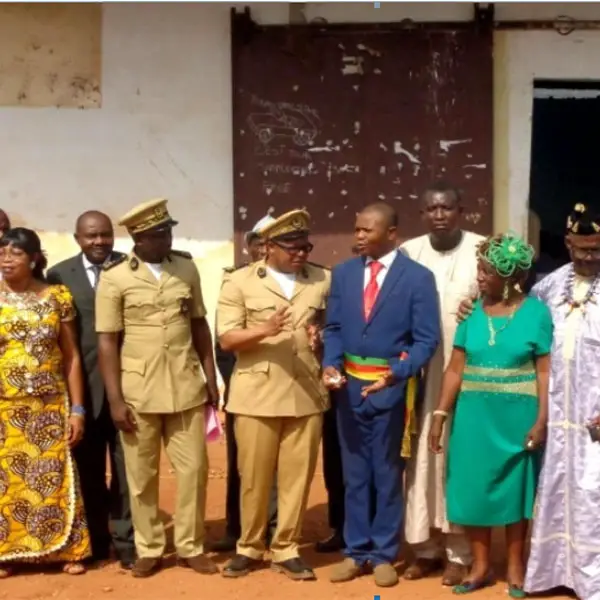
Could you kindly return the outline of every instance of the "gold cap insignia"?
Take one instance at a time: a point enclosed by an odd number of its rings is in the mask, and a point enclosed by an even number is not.
[[[173,220],[167,209],[167,204],[168,200],[163,198],[159,198],[138,205],[131,210],[119,220],[118,224],[127,228],[129,234],[135,234],[162,227],[169,227],[177,225],[177,221]]]
[[[296,209],[280,216],[266,226],[261,231],[261,236],[268,239],[278,238],[290,234],[300,234],[304,233],[308,234],[310,230],[309,224],[310,220],[310,215],[306,210],[300,209]]]

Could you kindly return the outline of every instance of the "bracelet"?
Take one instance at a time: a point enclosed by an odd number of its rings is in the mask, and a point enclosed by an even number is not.
[[[71,408],[71,416],[77,416],[83,418],[85,417],[86,413],[84,406],[80,405],[73,405]]]
[[[449,414],[447,411],[441,410],[434,410],[433,413],[434,416],[440,416],[446,418],[450,415]]]

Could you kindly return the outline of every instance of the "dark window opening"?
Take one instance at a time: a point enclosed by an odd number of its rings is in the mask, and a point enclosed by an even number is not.
[[[538,276],[546,274],[568,262],[569,258],[564,243],[564,231],[566,218],[576,202],[600,205],[600,196],[598,172],[597,145],[600,138],[600,81],[574,80],[535,80],[534,88],[529,208],[536,213],[540,225]]]

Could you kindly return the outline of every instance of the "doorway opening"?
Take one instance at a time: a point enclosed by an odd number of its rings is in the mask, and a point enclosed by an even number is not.
[[[576,202],[593,205],[600,205],[600,171],[597,148],[600,138],[600,82],[577,80],[535,80],[534,85],[529,206],[534,229],[539,229],[539,239],[533,230],[533,241],[539,242],[538,278],[569,262],[569,257],[564,244],[564,234],[566,218]]]

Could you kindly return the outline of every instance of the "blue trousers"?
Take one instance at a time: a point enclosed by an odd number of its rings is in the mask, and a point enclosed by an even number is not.
[[[368,562],[373,566],[393,562],[398,558],[403,515],[402,475],[405,461],[400,457],[405,417],[405,404],[402,400],[389,410],[374,410],[368,398],[359,402],[360,390],[365,383],[349,377],[345,390],[340,390],[337,405],[337,419],[341,450],[345,489],[345,516],[344,537],[346,544],[345,554],[361,565]]]

